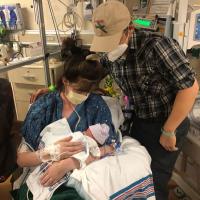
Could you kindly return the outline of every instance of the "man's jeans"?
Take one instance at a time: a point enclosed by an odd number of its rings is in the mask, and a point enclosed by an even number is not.
[[[131,129],[131,136],[139,141],[143,145],[145,146],[149,153],[152,159],[151,167],[153,174],[154,184],[156,196],[157,200],[168,200],[168,182],[171,177],[174,166],[179,153],[182,148],[185,139],[189,129],[189,120],[187,117],[180,125],[176,131],[176,137],[177,141],[175,146],[178,147],[178,151],[171,152],[166,150],[160,145],[159,140],[161,133],[161,129],[163,126],[166,119],[140,119],[135,116],[133,118],[133,123]]]

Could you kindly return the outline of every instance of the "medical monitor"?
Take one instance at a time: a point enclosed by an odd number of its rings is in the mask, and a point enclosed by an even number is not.
[[[22,15],[21,10],[20,4],[12,4],[8,5],[0,5],[0,26],[7,30],[23,30],[24,28],[24,23]]]
[[[200,9],[193,11],[191,14],[189,29],[188,36],[188,42],[187,49],[189,49],[193,47],[193,46],[200,45]]]

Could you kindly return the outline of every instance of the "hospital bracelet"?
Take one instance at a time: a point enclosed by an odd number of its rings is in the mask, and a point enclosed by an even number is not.
[[[176,135],[174,134],[176,134],[174,130],[173,132],[165,131],[163,128],[161,129],[162,135],[169,137],[172,137]]]

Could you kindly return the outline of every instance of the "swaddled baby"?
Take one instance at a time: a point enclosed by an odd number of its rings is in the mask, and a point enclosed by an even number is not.
[[[39,147],[39,151],[38,155],[40,160],[44,163],[37,167],[36,167],[34,171],[30,174],[26,182],[29,189],[33,195],[33,200],[39,200],[50,199],[53,193],[59,186],[68,181],[69,175],[70,173],[65,176],[55,184],[49,187],[45,187],[40,184],[40,176],[47,168],[49,164],[48,160],[51,162],[60,160],[60,145],[55,142],[66,137],[72,136],[72,141],[81,141],[85,147],[84,151],[71,156],[72,157],[78,160],[80,164],[80,168],[85,168],[85,161],[91,153],[95,157],[100,157],[101,155],[100,150],[98,146],[104,144],[106,140],[109,136],[109,126],[105,124],[96,124],[91,126],[84,132],[76,132],[72,133],[67,121],[66,118],[64,118],[54,122],[43,129],[41,133],[41,141]]]
[[[72,141],[80,141],[84,144],[85,148],[84,151],[83,151],[72,156],[73,157],[78,160],[79,160],[81,168],[83,166],[85,161],[88,157],[90,153],[95,157],[100,157],[100,150],[98,146],[100,145],[104,145],[104,144],[106,140],[109,136],[109,126],[105,124],[96,124],[91,126],[84,132],[83,133],[79,131],[77,132],[72,133],[72,132],[65,118],[62,119],[57,121],[45,127],[41,133],[41,142],[39,148],[40,150],[38,155],[40,159],[44,162],[48,161],[49,160],[56,161],[60,160],[61,155],[60,152],[60,148],[59,144],[56,144],[56,141],[65,138],[69,136],[72,136]]]

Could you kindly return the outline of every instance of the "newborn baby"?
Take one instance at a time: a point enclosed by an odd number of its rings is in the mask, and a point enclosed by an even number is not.
[[[67,121],[65,117],[63,119],[56,121],[44,128],[41,134],[41,142],[39,146],[39,151],[38,155],[39,159],[43,162],[40,166],[36,167],[32,173],[29,176],[26,182],[29,189],[33,195],[33,199],[36,200],[50,199],[53,193],[59,186],[68,181],[68,177],[70,176],[71,172],[67,173],[65,176],[52,186],[45,187],[40,184],[40,176],[46,171],[48,167],[50,162],[58,161],[61,159],[60,148],[59,144],[56,144],[56,141],[67,137],[72,135],[72,141],[81,141],[85,147],[84,151],[71,156],[75,159],[79,161],[80,166],[79,168],[83,169],[86,165],[86,161],[89,155],[99,158],[103,156],[107,155],[105,151],[101,152],[99,146],[104,145],[109,136],[109,126],[106,124],[97,124],[90,126],[86,131],[82,132],[76,132],[72,133]],[[110,148],[107,152],[111,153],[115,149],[107,145],[102,149]],[[67,157],[66,161],[69,159]]]
[[[80,161],[80,166],[84,166],[82,165],[91,153],[94,157],[100,157],[101,155],[99,147],[100,146],[104,145],[105,142],[109,136],[109,126],[106,124],[97,124],[89,126],[89,128],[84,132],[80,132],[80,131],[72,133],[70,128],[65,118],[62,119],[57,121],[56,121],[44,128],[42,132],[41,133],[41,138],[42,136],[41,142],[39,146],[40,151],[39,152],[39,158],[44,162],[48,161],[49,160],[56,161],[60,160],[61,155],[60,152],[60,145],[55,142],[59,140],[69,136],[72,136],[72,141],[80,141],[84,144],[85,148],[84,151],[83,151],[72,156],[73,157]]]

